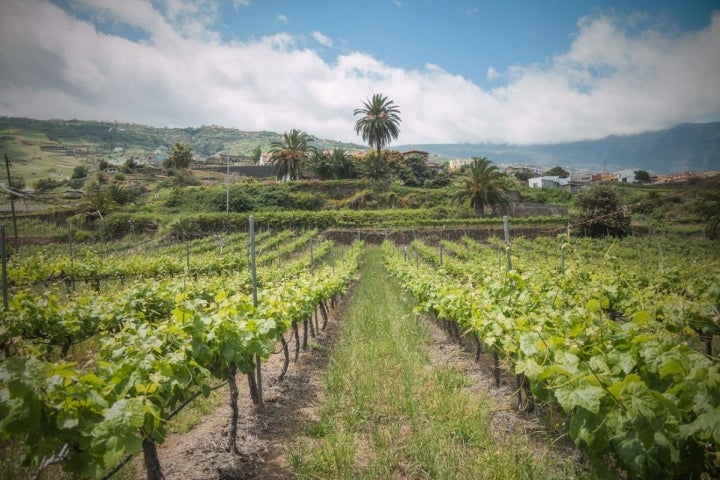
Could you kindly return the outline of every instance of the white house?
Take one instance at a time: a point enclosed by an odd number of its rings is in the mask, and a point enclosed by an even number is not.
[[[624,169],[614,173],[615,179],[617,182],[624,183],[634,183],[636,182],[634,170],[630,169]]]
[[[570,178],[561,178],[558,176],[542,176],[528,179],[528,184],[530,188],[558,188],[561,186],[570,184]]]

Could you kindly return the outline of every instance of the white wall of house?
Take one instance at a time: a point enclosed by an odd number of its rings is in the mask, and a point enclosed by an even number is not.
[[[530,188],[557,188],[562,185],[568,184],[570,179],[562,179],[557,176],[543,176],[541,177],[536,177],[528,179],[528,184]]]
[[[630,169],[624,169],[614,173],[616,181],[622,183],[634,183],[636,182],[634,170]]]

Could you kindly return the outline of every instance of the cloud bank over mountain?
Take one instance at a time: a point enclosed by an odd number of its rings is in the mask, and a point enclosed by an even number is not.
[[[126,121],[159,126],[197,126],[214,124],[246,130],[284,131],[297,127],[319,137],[357,142],[352,111],[375,92],[383,92],[400,107],[402,121],[400,143],[504,142],[521,144],[563,142],[655,130],[686,122],[720,120],[720,11],[713,13],[706,27],[692,31],[675,31],[659,20],[596,15],[581,18],[566,50],[536,64],[517,64],[505,70],[487,69],[497,87],[487,88],[430,62],[418,70],[391,65],[359,50],[345,50],[327,62],[321,51],[343,42],[314,27],[303,36],[283,33],[245,40],[229,39],[220,33],[218,4],[212,1],[151,3],[143,1],[80,0],[66,9],[46,1],[5,0],[0,6],[0,115],[42,118],[73,118]],[[292,23],[292,19],[277,13],[277,23]],[[235,8],[240,15],[248,2],[236,2]]]

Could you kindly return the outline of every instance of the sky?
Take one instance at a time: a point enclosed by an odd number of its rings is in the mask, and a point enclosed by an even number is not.
[[[0,116],[117,121],[161,127],[198,127],[204,125],[282,133],[295,128],[319,138],[363,143],[353,128],[358,117],[352,113],[377,92],[387,97],[400,109],[400,136],[393,144],[459,143],[556,143],[657,130],[688,122],[720,121],[720,0],[443,0],[192,0],[0,0]]]

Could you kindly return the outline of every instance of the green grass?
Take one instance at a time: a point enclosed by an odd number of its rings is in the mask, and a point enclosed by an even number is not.
[[[299,441],[291,451],[290,462],[298,478],[369,479],[401,478],[506,479],[529,478],[573,478],[580,469],[577,465],[565,464],[531,448],[525,436],[507,437],[500,442],[493,439],[490,430],[491,404],[488,399],[473,397],[463,391],[470,381],[450,365],[432,365],[429,356],[430,337],[425,326],[425,318],[413,312],[413,306],[386,274],[379,249],[372,249],[369,253],[354,297],[347,310],[340,339],[333,352],[330,366],[325,376],[325,402],[318,421],[308,424],[305,429],[307,437]]]

